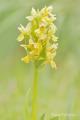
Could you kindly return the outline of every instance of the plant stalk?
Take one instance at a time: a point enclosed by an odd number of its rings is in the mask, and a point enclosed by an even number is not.
[[[35,65],[34,73],[34,77],[33,86],[33,90],[32,93],[33,91],[32,96],[32,120],[37,120],[37,95],[38,81],[38,69]]]

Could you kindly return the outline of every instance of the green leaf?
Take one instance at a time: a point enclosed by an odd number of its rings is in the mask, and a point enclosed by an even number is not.
[[[40,119],[41,120],[45,120],[45,113],[43,114],[42,115]]]
[[[59,117],[57,115],[56,117],[50,118],[50,120],[59,120]]]

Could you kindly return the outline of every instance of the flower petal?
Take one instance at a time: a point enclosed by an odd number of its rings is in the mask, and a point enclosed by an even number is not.
[[[26,63],[29,63],[30,62],[30,58],[28,54],[27,56],[23,57],[24,58],[20,59]]]
[[[24,35],[21,33],[18,37],[17,39],[18,41],[22,41],[24,39]]]

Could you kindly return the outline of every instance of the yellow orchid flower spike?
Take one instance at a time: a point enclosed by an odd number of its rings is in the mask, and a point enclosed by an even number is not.
[[[53,68],[54,68],[57,66],[53,63],[55,63],[54,58],[55,58],[54,53],[56,52],[57,48],[57,38],[55,34],[56,30],[56,25],[55,27],[54,22],[56,19],[55,15],[52,14],[52,10],[53,10],[51,6],[48,7],[44,7],[44,8],[40,10],[36,10],[33,8],[32,7],[31,16],[26,17],[28,20],[29,21],[27,25],[25,26],[27,27],[23,27],[21,24],[19,28],[18,28],[21,33],[20,34],[18,37],[18,41],[23,41],[23,43],[20,44],[26,43],[25,44],[20,46],[23,46],[21,47],[26,46],[26,49],[24,49],[28,52],[27,53],[26,57],[23,57],[22,60],[23,61],[26,63],[29,63],[30,61],[34,61],[38,64],[36,65],[39,66],[40,61],[42,64],[47,63],[45,64],[49,63],[52,67]],[[54,50],[47,51],[49,50],[46,49],[50,49],[50,48]],[[50,60],[49,57],[50,58],[51,55],[51,59]],[[25,40],[27,42],[24,42]],[[48,58],[49,60],[49,62],[48,62]],[[53,48],[52,47],[53,45]],[[44,59],[41,59],[42,58]]]

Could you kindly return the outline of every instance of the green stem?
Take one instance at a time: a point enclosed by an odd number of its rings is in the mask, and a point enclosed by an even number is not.
[[[33,87],[32,100],[32,120],[37,120],[37,94],[38,80],[38,69],[35,65],[34,76]]]

